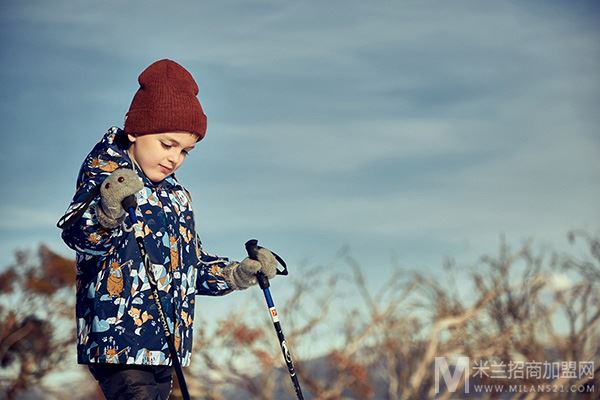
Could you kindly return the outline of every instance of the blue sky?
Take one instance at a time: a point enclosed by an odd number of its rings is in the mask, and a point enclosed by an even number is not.
[[[290,265],[330,263],[344,244],[368,270],[388,271],[393,264],[437,271],[446,256],[468,264],[484,253],[496,253],[502,233],[515,246],[528,238],[557,247],[566,247],[566,232],[574,227],[597,231],[600,218],[600,116],[600,70],[599,9],[591,2],[364,2],[352,1],[308,2],[262,1],[176,2],[3,1],[0,7],[0,114],[3,124],[0,168],[4,171],[0,209],[0,265],[10,263],[12,250],[44,242],[61,254],[75,256],[61,241],[55,224],[71,200],[80,163],[110,125],[120,126],[137,87],[137,75],[156,59],[171,58],[181,63],[195,76],[200,88],[199,98],[208,117],[208,134],[177,174],[193,195],[200,234],[207,250],[236,259],[244,256],[243,243],[253,236],[285,257]]]

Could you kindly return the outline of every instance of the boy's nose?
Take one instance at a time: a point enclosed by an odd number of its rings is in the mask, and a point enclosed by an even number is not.
[[[174,166],[175,165],[177,161],[176,158],[177,158],[175,152],[170,152],[167,157],[167,159],[172,165],[170,166]]]

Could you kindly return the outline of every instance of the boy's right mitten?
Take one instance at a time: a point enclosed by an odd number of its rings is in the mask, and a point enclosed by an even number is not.
[[[96,212],[98,221],[103,227],[111,229],[120,225],[124,217],[125,213],[121,203],[125,198],[136,193],[143,188],[143,184],[133,169],[121,168],[114,171],[102,182],[100,190],[101,200],[99,204],[96,208]]]

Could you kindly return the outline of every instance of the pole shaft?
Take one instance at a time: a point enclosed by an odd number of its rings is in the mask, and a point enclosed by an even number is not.
[[[299,400],[304,400],[303,396],[288,347],[283,334],[276,309],[269,289],[270,285],[269,280],[263,272],[260,271],[256,273],[257,281],[263,292],[280,345],[296,394]],[[251,239],[245,243],[245,245],[249,258],[258,261],[258,252],[260,248],[256,239]],[[273,253],[278,262],[284,267],[283,271],[277,271],[277,274],[287,275],[287,268],[284,261],[280,257]]]
[[[298,399],[301,400],[305,400],[304,399],[290,353],[280,324],[278,315],[268,286],[263,289],[263,293],[270,312],[271,318],[277,335],[286,365]]]

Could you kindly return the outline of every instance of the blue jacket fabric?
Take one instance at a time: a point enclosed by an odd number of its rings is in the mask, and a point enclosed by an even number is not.
[[[107,230],[98,223],[95,210],[99,205],[100,195],[96,194],[82,216],[72,225],[63,230],[62,237],[66,244],[76,251],[77,285],[76,311],[78,363],[109,363],[145,365],[171,365],[170,355],[151,292],[147,276],[129,217],[117,228]],[[178,181],[173,173],[158,184],[150,181],[128,155],[124,131],[112,126],[85,159],[78,175],[76,192],[66,214],[82,206],[83,202],[107,176],[117,168],[129,168],[135,170],[145,187],[136,194],[138,227],[144,234],[144,241],[157,281],[162,304],[170,331],[174,333],[174,340],[182,366],[189,365],[193,340],[192,330],[196,295],[224,295],[232,291],[222,276],[222,269],[230,263],[229,259],[205,253],[196,232],[190,194]]]

